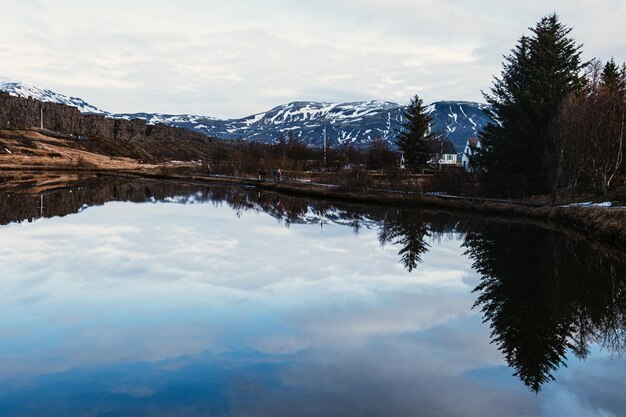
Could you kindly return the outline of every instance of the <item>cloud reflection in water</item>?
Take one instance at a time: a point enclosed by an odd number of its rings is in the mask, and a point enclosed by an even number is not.
[[[496,347],[490,344],[489,331],[479,311],[471,309],[477,296],[471,292],[480,281],[458,235],[427,241],[430,245],[410,274],[398,260],[398,247],[390,244],[381,247],[378,228],[361,227],[356,237],[349,227],[331,224],[278,223],[275,218],[253,211],[236,212],[229,206],[202,204],[136,204],[114,202],[91,208],[77,215],[6,226],[0,230],[1,304],[5,313],[0,318],[0,412],[31,416],[55,403],[56,415],[78,415],[88,407],[94,415],[172,415],[184,407],[190,415],[405,415],[480,416],[501,415],[503,410],[514,415],[549,415],[567,395],[581,396],[571,383],[588,370],[574,366],[574,373],[563,370],[564,384],[549,387],[540,398],[530,395],[511,375]]]

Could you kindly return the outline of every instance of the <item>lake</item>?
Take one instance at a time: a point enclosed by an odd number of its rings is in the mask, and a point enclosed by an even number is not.
[[[109,179],[104,181],[33,195],[14,192],[0,192],[0,306],[0,416],[626,416],[626,361],[621,357],[626,341],[626,254],[551,225],[394,207],[372,207],[301,199],[248,189]]]

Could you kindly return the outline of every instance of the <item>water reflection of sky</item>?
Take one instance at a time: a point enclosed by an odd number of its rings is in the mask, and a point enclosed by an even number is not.
[[[478,278],[458,239],[434,241],[422,264],[410,274],[398,263],[397,249],[390,245],[381,248],[375,230],[362,228],[357,237],[349,227],[334,225],[282,225],[266,214],[251,212],[235,213],[229,206],[110,203],[73,215],[0,228],[0,306],[0,415],[92,415],[132,416],[136,415],[337,416],[373,416],[624,415],[626,404],[621,398],[624,364],[599,353],[585,363],[573,362],[559,373],[559,382],[548,386],[537,397],[519,383],[489,340],[489,330],[478,311],[472,310]]]

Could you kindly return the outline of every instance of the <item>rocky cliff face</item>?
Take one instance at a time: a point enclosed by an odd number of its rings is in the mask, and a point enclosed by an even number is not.
[[[43,129],[62,133],[81,141],[91,141],[105,140],[118,142],[122,145],[130,144],[140,147],[157,160],[172,158],[198,159],[207,153],[213,139],[201,133],[162,124],[151,125],[144,120],[136,119],[132,120],[111,118],[101,114],[82,114],[77,107],[48,102],[43,102],[30,98],[16,97],[0,91],[0,129],[32,129],[41,127],[41,117],[43,112]]]
[[[29,99],[11,96],[7,93],[0,93],[0,128],[7,129],[27,129],[40,127],[40,123],[41,111],[43,110],[46,120],[45,128],[71,134],[77,133],[80,129],[79,126],[82,115],[77,108],[54,103],[41,102],[33,99]]]

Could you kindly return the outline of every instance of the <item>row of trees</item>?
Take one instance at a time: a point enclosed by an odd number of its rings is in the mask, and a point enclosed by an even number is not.
[[[310,147],[294,135],[289,135],[286,139],[282,138],[272,145],[243,141],[216,143],[210,156],[209,166],[210,172],[232,175],[255,175],[261,169],[271,172],[275,166],[288,171],[339,171],[348,166],[373,170],[397,170],[400,159],[400,153],[390,147],[389,142],[381,138],[375,139],[367,149],[356,148],[349,143],[334,147],[330,147],[325,151],[321,148]]]
[[[619,172],[623,171],[624,126],[626,103],[626,67],[618,68],[613,59],[603,66],[599,61],[583,62],[581,58],[582,49],[570,35],[571,29],[563,25],[556,14],[550,14],[542,19],[531,31],[531,36],[522,36],[515,47],[505,59],[501,77],[496,79],[490,93],[484,96],[491,107],[490,115],[496,123],[486,126],[481,139],[481,147],[471,163],[483,174],[484,180],[490,191],[502,195],[516,196],[541,193],[551,193],[555,199],[559,190],[564,188],[573,193],[582,186],[589,187],[606,195]]]
[[[588,67],[585,86],[582,93],[568,96],[564,101],[553,124],[551,134],[557,154],[553,157],[554,165],[551,174],[553,194],[562,186],[573,195],[581,181],[586,182],[595,190],[606,196],[623,168],[624,156],[624,129],[626,118],[626,65],[620,69],[612,59],[604,65],[598,60],[593,60]]]

